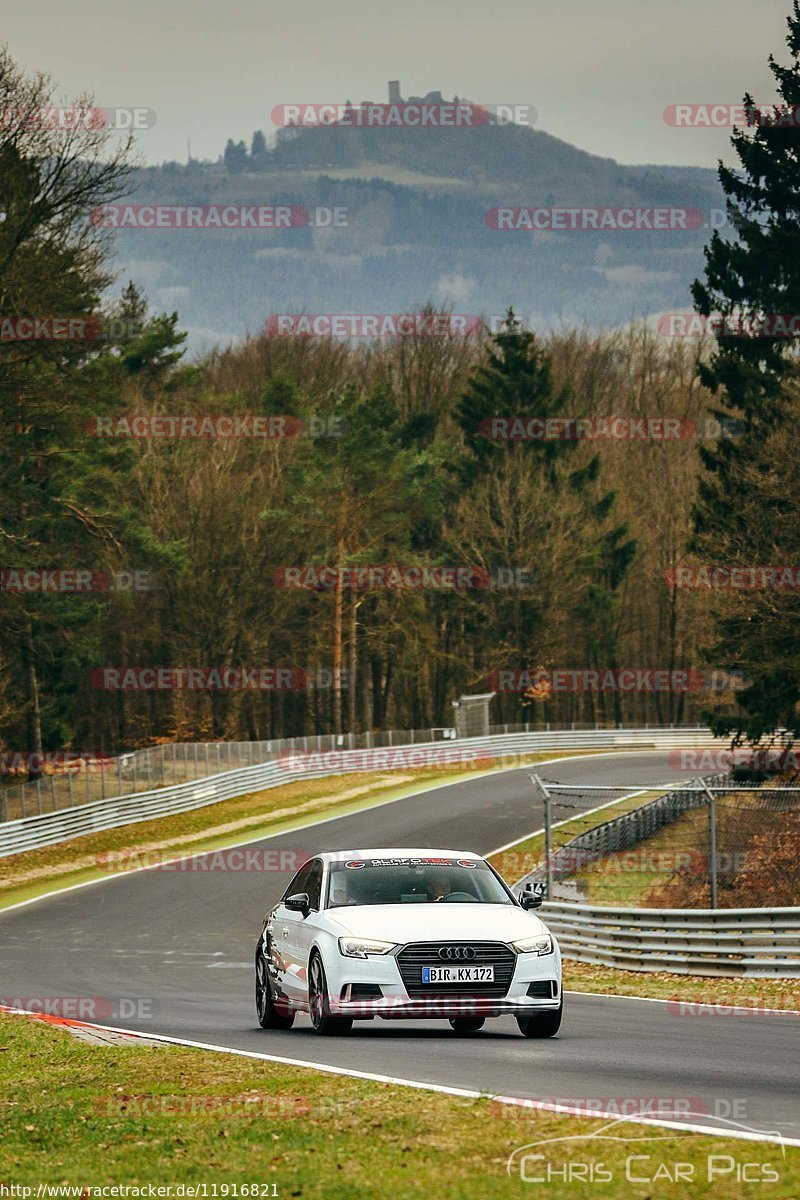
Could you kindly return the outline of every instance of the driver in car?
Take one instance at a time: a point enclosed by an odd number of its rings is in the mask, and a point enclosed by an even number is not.
[[[440,901],[452,891],[450,880],[449,873],[446,869],[441,868],[431,874],[428,886],[430,900],[434,902]]]

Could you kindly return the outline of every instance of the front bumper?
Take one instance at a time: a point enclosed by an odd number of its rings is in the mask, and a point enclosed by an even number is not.
[[[407,997],[385,997],[380,1000],[363,999],[330,1001],[331,1012],[358,1020],[367,1020],[379,1017],[389,1020],[402,1019],[447,1019],[472,1016],[493,1017],[504,1015],[528,1015],[534,1012],[558,1010],[561,999],[544,1001],[523,996],[517,998],[439,997],[411,998]]]
[[[504,995],[481,996],[478,984],[474,995],[448,994],[444,987],[431,984],[431,992],[423,995],[409,993],[403,981],[395,953],[363,959],[348,958],[337,953],[335,969],[328,971],[331,1012],[357,1019],[446,1019],[473,1016],[529,1015],[536,1012],[555,1011],[561,1004],[561,963],[557,942],[552,954],[541,956],[525,954],[517,956],[509,985]],[[372,989],[380,988],[380,997],[351,996],[352,992],[363,991],[365,985]],[[528,995],[530,989],[540,994]]]

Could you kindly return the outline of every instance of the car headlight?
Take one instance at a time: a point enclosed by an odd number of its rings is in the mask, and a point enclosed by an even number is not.
[[[380,940],[343,937],[339,939],[339,948],[342,956],[366,959],[370,955],[380,955],[387,954],[395,948],[396,944]]]
[[[548,934],[518,940],[514,942],[510,943],[512,948],[517,954],[532,953],[541,956],[547,955],[553,952],[554,946],[552,936]]]

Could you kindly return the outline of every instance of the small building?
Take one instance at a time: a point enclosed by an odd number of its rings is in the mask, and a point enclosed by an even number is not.
[[[458,738],[479,737],[489,736],[489,704],[495,693],[491,692],[482,694],[468,695],[461,695],[458,700],[451,701],[455,711],[455,720]]]

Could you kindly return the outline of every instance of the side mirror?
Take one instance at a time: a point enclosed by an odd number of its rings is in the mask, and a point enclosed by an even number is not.
[[[541,907],[544,899],[545,887],[543,883],[530,884],[529,882],[519,897],[522,908],[526,910],[536,909]]]
[[[304,919],[310,912],[310,902],[309,895],[306,892],[298,893],[288,897],[284,900],[284,904],[287,909],[293,912],[300,912]]]

